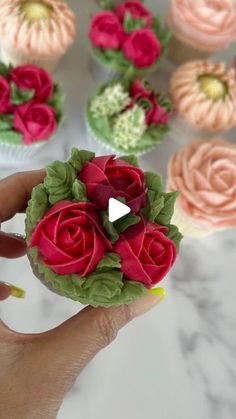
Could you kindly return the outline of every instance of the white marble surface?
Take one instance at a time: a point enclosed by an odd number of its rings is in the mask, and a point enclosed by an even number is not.
[[[203,240],[184,241],[178,261],[172,272],[165,281],[164,285],[167,291],[167,300],[153,312],[134,322],[121,332],[118,339],[108,348],[95,358],[77,381],[74,387],[66,398],[58,416],[59,419],[162,419],[234,419],[236,414],[236,286],[235,277],[236,235],[234,230],[220,233]],[[62,80],[67,96],[66,107],[67,121],[55,143],[49,144],[35,160],[21,166],[11,168],[1,162],[0,169],[0,178],[17,170],[41,167],[53,160],[67,158],[71,146],[94,149],[99,153],[107,154],[105,150],[89,139],[86,133],[83,116],[84,108],[88,96],[93,90],[96,83],[89,70],[89,52],[85,40],[90,12],[95,9],[95,2],[73,0],[69,2],[77,13],[78,19],[78,38],[70,53],[66,56],[56,74],[57,80]],[[12,282],[26,289],[28,294],[24,301],[10,299],[0,305],[0,315],[7,324],[18,331],[29,332],[39,332],[54,327],[80,310],[81,306],[50,292],[34,278],[26,258],[15,261],[0,260],[1,279]],[[165,175],[168,157],[179,145],[173,136],[165,141],[156,151],[142,158],[141,162],[144,169],[157,170]],[[8,232],[23,232],[23,216],[19,215],[3,226]],[[159,73],[154,77],[154,81],[164,89],[172,66],[163,65]],[[148,2],[154,11],[163,14],[168,1],[157,0]],[[233,48],[225,53],[229,62],[233,59]],[[229,136],[234,139],[235,129]]]

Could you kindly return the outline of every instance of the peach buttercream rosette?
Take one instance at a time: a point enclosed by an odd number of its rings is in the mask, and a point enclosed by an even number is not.
[[[58,0],[1,0],[0,27],[0,39],[2,50],[2,60],[7,64],[11,63],[15,65],[30,63],[39,64],[42,62],[42,67],[44,61],[58,60],[67,50],[75,39],[75,17],[73,12],[64,1]]]
[[[204,50],[213,51],[228,47],[230,43],[236,39],[236,4],[235,0],[172,0],[170,6],[168,14],[168,21],[172,30],[178,38],[196,48],[199,48]]]
[[[169,163],[168,170],[168,191],[180,190],[180,195],[177,202],[176,211],[172,221],[176,223],[183,234],[190,237],[199,237],[207,235],[217,230],[233,227],[236,227],[236,145],[220,139],[215,139],[211,141],[203,140],[197,140],[185,146],[172,157]]]
[[[176,112],[191,124],[193,124],[196,128],[206,130],[211,132],[222,131],[227,131],[236,125],[236,78],[234,69],[226,70],[224,63],[213,63],[209,61],[191,61],[179,67],[172,76],[170,83],[170,92]]]

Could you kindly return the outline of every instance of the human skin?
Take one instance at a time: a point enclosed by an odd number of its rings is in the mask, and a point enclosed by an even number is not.
[[[0,418],[35,419],[51,419],[55,418],[65,396],[83,369],[97,353],[111,343],[116,337],[119,330],[133,319],[147,312],[164,299],[165,291],[159,288],[156,295],[149,294],[145,297],[129,305],[108,309],[87,307],[79,313],[58,327],[45,333],[28,335],[11,331],[0,319]],[[19,173],[0,181],[0,223],[12,218],[17,212],[24,212],[31,195],[32,188],[43,181],[45,174],[44,170]],[[0,232],[0,257],[14,258],[22,256],[26,253],[26,244],[23,238],[21,237]],[[11,288],[3,282],[0,282],[0,300],[5,300],[11,296]]]

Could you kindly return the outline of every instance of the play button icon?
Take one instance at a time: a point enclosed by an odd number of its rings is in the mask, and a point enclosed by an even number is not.
[[[118,220],[131,212],[131,210],[128,206],[113,198],[110,198],[109,201],[108,213],[110,222],[114,222]]]

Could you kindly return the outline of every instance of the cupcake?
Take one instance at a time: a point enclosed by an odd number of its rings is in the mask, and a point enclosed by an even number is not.
[[[161,25],[158,18],[154,17],[150,11],[145,7],[141,1],[136,0],[134,1],[128,1],[115,5],[110,5],[109,10],[103,10],[93,17],[90,25],[89,34],[89,39],[91,44],[92,54],[95,59],[95,63],[97,62],[111,72],[121,74],[128,73],[133,76],[142,76],[154,72],[157,68],[161,59],[166,55],[170,37],[170,33],[165,29]]]
[[[88,129],[94,139],[105,145],[106,147],[119,153],[129,152],[139,155],[146,153],[156,147],[163,139],[168,132],[169,128],[167,123],[171,115],[171,105],[170,101],[154,91],[148,82],[136,79],[133,81],[121,79],[109,82],[100,86],[88,102],[86,116]]]
[[[236,145],[220,139],[214,139],[210,141],[206,140],[197,140],[179,150],[170,160],[168,168],[168,191],[180,190],[180,194],[178,198],[172,222],[178,226],[182,234],[187,237],[202,237],[210,234],[222,229],[226,229],[236,227]]]
[[[18,65],[27,64],[35,64],[49,71],[53,71],[57,65],[59,60],[66,52],[75,39],[75,18],[74,14],[69,7],[66,2],[59,0],[1,0],[0,27],[1,59],[6,64]]]
[[[64,163],[57,161],[47,167],[47,174],[44,182],[33,189],[26,216],[26,232],[29,258],[35,275],[52,291],[76,301],[94,306],[112,307],[130,303],[150,292],[155,294],[155,287],[167,274],[174,264],[180,241],[182,237],[177,228],[170,224],[177,193],[164,193],[160,176],[151,172],[145,173],[138,167],[137,159],[133,156],[125,156],[119,160],[112,155],[97,157],[92,152],[73,149],[70,160]],[[114,222],[110,222],[109,203],[111,197],[118,200],[130,207],[130,213]]]
[[[176,64],[182,64],[190,60],[205,59],[217,51],[227,49],[230,43],[236,41],[236,5],[235,0],[203,0],[199,1],[193,0],[171,0],[170,6],[168,11],[167,18],[168,26],[174,35],[170,41],[169,55],[170,59]]]
[[[174,73],[170,82],[170,94],[173,102],[173,106],[175,110],[180,117],[180,124],[182,119],[193,127],[196,131],[202,130],[206,132],[211,132],[228,131],[236,125],[236,81],[234,69],[226,70],[224,63],[215,63],[207,61],[194,61],[181,65]]]
[[[49,140],[56,131],[62,119],[62,113],[63,97],[59,86],[53,83],[51,76],[45,70],[33,65],[20,66],[13,68],[0,63],[0,159],[14,162],[27,159],[36,154]]]

